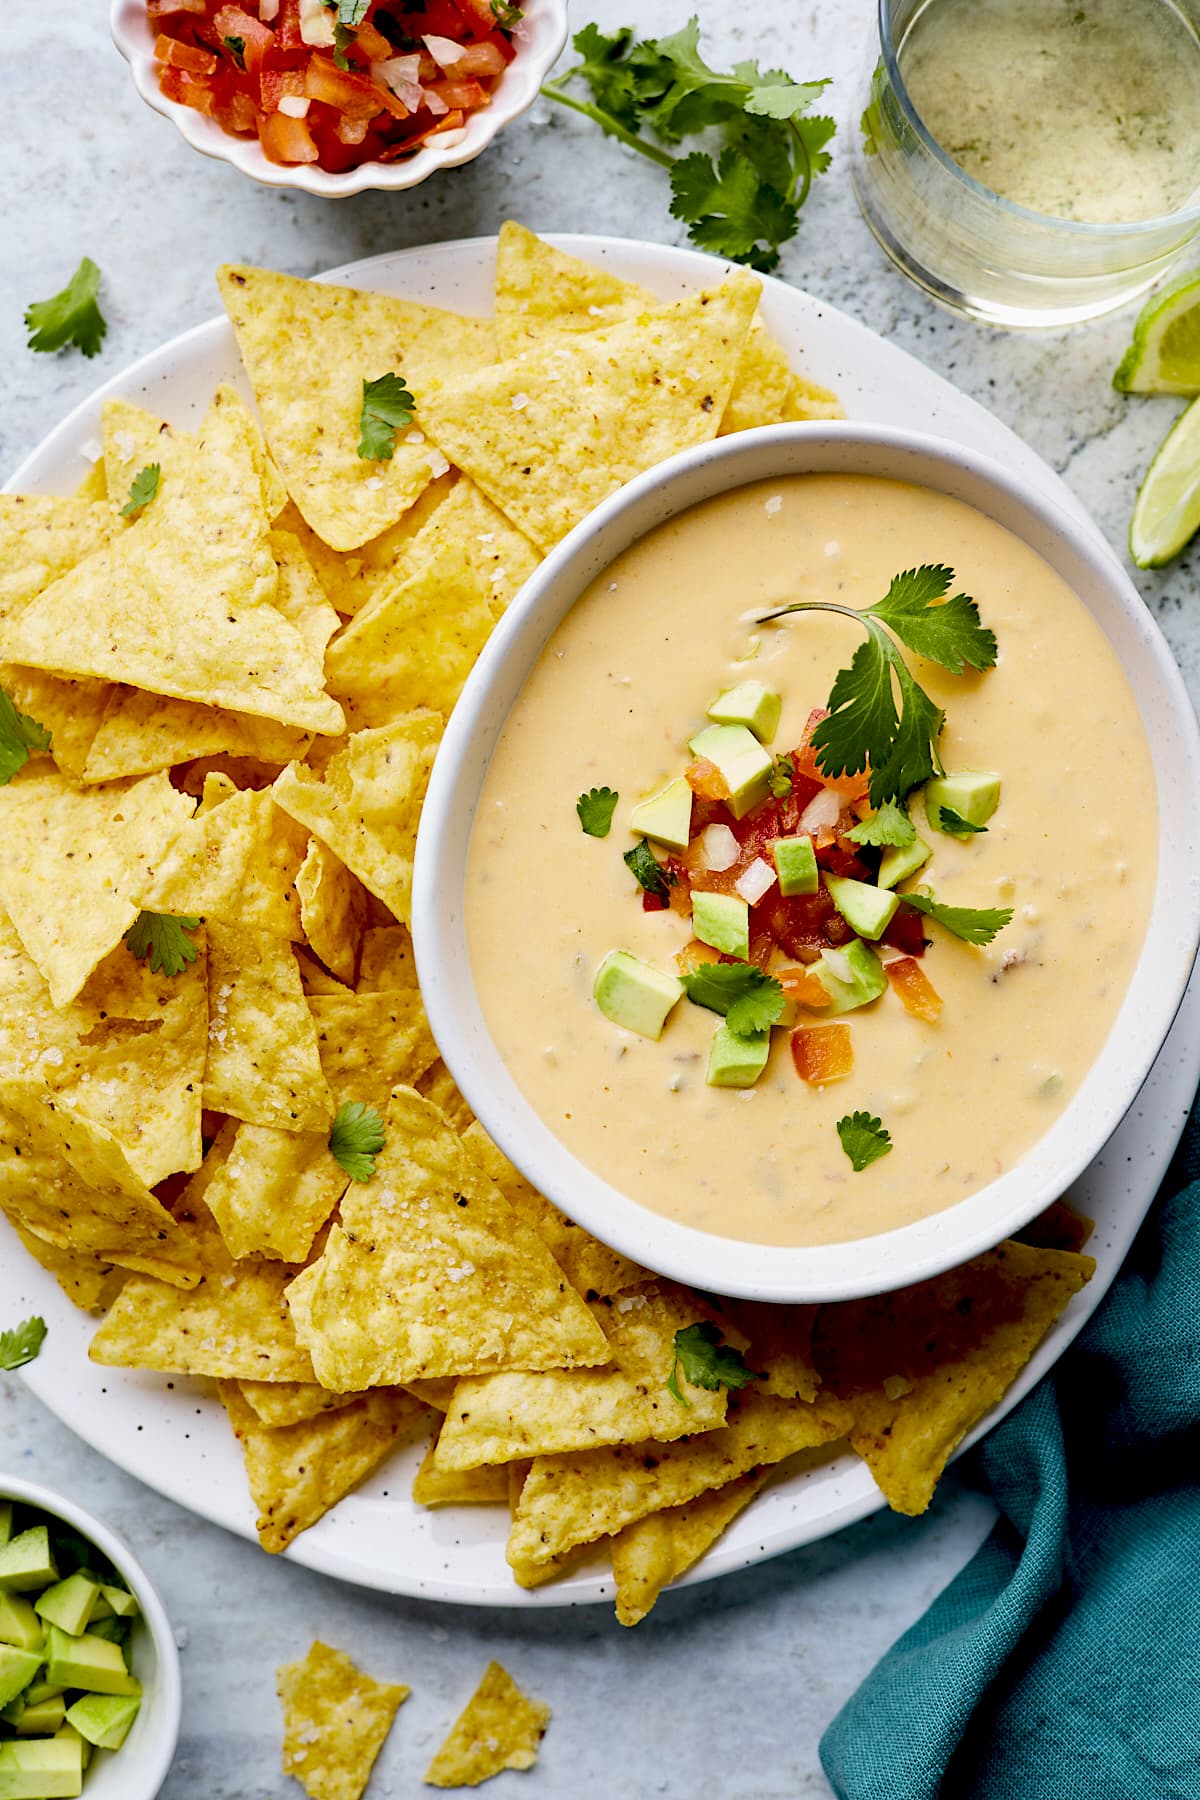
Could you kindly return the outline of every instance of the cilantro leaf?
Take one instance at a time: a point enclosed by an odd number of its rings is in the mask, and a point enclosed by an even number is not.
[[[571,71],[572,76],[585,82],[592,91],[598,107],[614,121],[635,134],[638,126],[638,101],[634,71],[626,60],[634,35],[632,29],[624,27],[611,35],[604,34],[596,24],[588,24],[573,37],[573,49],[584,60]]]
[[[691,1384],[709,1391],[717,1391],[721,1386],[739,1390],[757,1378],[756,1373],[748,1368],[741,1353],[723,1342],[721,1333],[712,1322],[702,1321],[677,1331],[674,1338],[674,1357],[666,1388],[680,1404],[690,1408],[691,1403],[683,1394],[677,1381],[681,1368],[684,1378]]]
[[[937,809],[937,827],[945,833],[953,836],[964,837],[986,833],[989,827],[972,823],[964,818],[952,808],[940,805]]]
[[[698,151],[676,162],[671,172],[671,214],[687,223],[692,242],[712,253],[769,273],[779,262],[778,246],[792,237],[798,226],[797,208],[762,180],[751,161],[736,148],[724,149],[715,168],[711,157]]]
[[[890,847],[905,847],[915,841],[916,831],[907,813],[894,800],[887,800],[864,820],[844,834],[849,840],[858,844],[881,848]]]
[[[837,1122],[836,1129],[843,1148],[855,1172],[862,1172],[872,1163],[888,1153],[893,1147],[889,1132],[882,1125],[881,1120],[865,1111],[857,1111],[844,1117]]]
[[[520,5],[511,4],[509,0],[490,0],[490,9],[497,26],[503,30],[512,30],[524,19],[524,11]]]
[[[362,1184],[369,1181],[375,1172],[375,1158],[385,1145],[386,1137],[383,1121],[378,1113],[361,1102],[344,1102],[335,1118],[328,1142],[329,1151],[351,1179]]]
[[[337,23],[347,28],[355,28],[363,23],[369,9],[370,0],[338,0],[337,9]]]
[[[360,440],[357,454],[362,459],[381,461],[391,460],[394,454],[396,434],[402,428],[412,422],[415,412],[415,402],[402,377],[390,372],[374,380],[363,380],[363,397],[360,418]]]
[[[227,36],[223,38],[223,43],[239,70],[245,71],[245,39],[237,36]]]
[[[989,944],[1000,931],[1009,924],[1013,916],[1013,908],[980,909],[959,907],[942,904],[927,890],[904,893],[901,897],[903,904],[933,919],[953,935],[969,943],[979,946]]]
[[[677,877],[657,861],[647,839],[643,837],[637,845],[623,856],[623,860],[644,891],[663,899],[667,899],[670,886],[676,885]]]
[[[37,1357],[47,1334],[47,1326],[42,1318],[35,1316],[27,1319],[13,1329],[0,1331],[0,1370],[12,1371],[28,1363]]]
[[[49,731],[34,719],[19,712],[7,692],[0,687],[0,786],[7,785],[28,760],[31,750],[44,751],[50,748],[51,739]]]
[[[592,837],[604,839],[610,831],[614,811],[619,798],[618,793],[606,787],[594,788],[579,796],[576,807],[583,832]]]
[[[725,1016],[729,1029],[738,1036],[746,1036],[767,1030],[776,1023],[783,1011],[784,997],[780,982],[754,964],[736,962],[732,963],[707,963],[683,975],[682,980],[689,999],[694,1003]]]
[[[334,26],[334,62],[336,67],[348,73],[352,68],[346,52],[356,43],[357,32],[338,21]]]
[[[155,498],[159,484],[161,469],[159,463],[152,463],[142,468],[131,484],[129,500],[121,510],[121,517],[130,517],[139,512]]]
[[[976,602],[962,592],[944,600],[954,576],[951,568],[927,565],[895,576],[884,599],[866,610],[866,615],[880,619],[912,652],[936,662],[954,674],[961,674],[965,664],[979,672],[994,667],[998,653],[995,635],[982,624]]]
[[[188,934],[196,930],[201,922],[198,916],[174,916],[142,911],[124,936],[124,940],[132,955],[140,961],[149,955],[150,973],[163,973],[170,977],[177,976],[198,958],[198,949]]]
[[[769,781],[770,792],[775,799],[786,799],[791,793],[793,788],[795,773],[794,757],[785,753],[776,757]]]
[[[107,324],[97,302],[101,271],[90,258],[84,257],[66,287],[50,299],[32,303],[25,312],[24,321],[30,332],[28,347],[37,352],[53,352],[73,343],[89,358],[97,354],[107,331]]]

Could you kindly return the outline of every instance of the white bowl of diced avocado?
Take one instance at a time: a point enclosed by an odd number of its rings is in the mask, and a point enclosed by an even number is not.
[[[179,1735],[181,1687],[177,1647],[162,1601],[127,1545],[99,1519],[60,1494],[16,1477],[0,1474],[0,1800],[52,1800],[85,1794],[92,1800],[154,1800],[168,1772]]]

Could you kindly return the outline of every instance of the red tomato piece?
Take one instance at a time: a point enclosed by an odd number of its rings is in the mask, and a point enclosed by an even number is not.
[[[285,97],[300,98],[304,96],[304,73],[302,69],[281,69],[264,67],[259,74],[260,101],[264,112],[273,113],[278,111],[280,102]]]
[[[922,957],[926,947],[924,934],[923,915],[901,905],[881,936],[880,941],[913,957]]]
[[[815,894],[784,898],[776,892],[764,907],[767,923],[778,945],[790,956],[802,961],[812,961],[826,945],[837,946],[848,942],[854,933],[838,911],[826,889],[822,887]]]
[[[689,834],[693,841],[709,824],[720,823],[733,830],[735,822],[727,807],[719,800],[705,799],[693,792]]]
[[[442,36],[458,42],[469,34],[467,19],[453,0],[427,0],[420,12],[403,16],[403,27],[408,34],[418,41],[427,35]],[[488,30],[494,24],[489,5]]]
[[[664,896],[644,890],[642,896],[642,911],[647,912],[657,912],[667,910],[669,906],[669,900]]]
[[[196,74],[213,74],[218,66],[218,57],[213,53],[185,43],[174,37],[160,33],[155,42],[154,55],[156,60],[164,65]]]
[[[792,792],[780,803],[781,835],[795,835],[799,829],[801,817],[811,800],[822,791],[823,782],[795,767],[795,759],[801,754],[799,750],[790,753],[793,760]]]
[[[265,53],[274,46],[275,36],[269,27],[237,5],[222,5],[214,16],[214,27],[222,42],[229,38],[239,39],[245,45],[242,53],[246,71],[254,75],[261,65]]]
[[[771,972],[780,983],[786,998],[814,1010],[823,1010],[831,1004],[830,996],[824,985],[809,965],[801,964],[776,966]]]
[[[280,9],[275,22],[273,54],[308,51],[300,32],[299,0],[281,0]]]
[[[210,115],[215,111],[215,96],[211,85],[202,78],[171,67],[164,67],[160,76],[160,87],[167,98],[189,106],[203,114]]]
[[[728,785],[720,771],[706,758],[698,757],[690,763],[685,771],[685,777],[694,795],[701,799],[711,801],[728,801],[731,797]]]
[[[356,38],[353,48],[369,62],[389,60],[396,52],[388,39],[368,20],[364,20],[356,29]]]
[[[851,843],[839,839],[829,844],[816,844],[815,855],[818,866],[839,877],[844,877],[868,883],[873,880],[872,870],[858,856],[856,847]]]
[[[810,1085],[819,1085],[848,1076],[853,1071],[853,1052],[850,1026],[843,1024],[825,1024],[794,1031],[791,1038],[791,1051],[797,1074]]]
[[[704,965],[722,961],[721,953],[696,939],[692,939],[676,956],[676,964],[681,974],[689,973]]]
[[[885,973],[908,1013],[930,1023],[936,1022],[942,1010],[942,1000],[918,961],[911,957],[904,957],[888,964]]]
[[[464,112],[477,110],[490,103],[490,93],[477,80],[452,77],[437,80],[429,84],[428,91],[437,95],[450,109],[458,109]]]
[[[260,141],[265,155],[273,162],[284,164],[316,162],[319,158],[319,153],[306,119],[296,119],[280,113],[260,117],[258,125]]]
[[[453,65],[449,72],[454,80],[461,77],[484,78],[494,78],[503,73],[508,61],[495,43],[489,39],[465,48],[462,55]]]
[[[771,962],[775,949],[775,940],[763,907],[751,908],[749,918],[749,961],[766,970]]]
[[[358,71],[338,69],[331,59],[313,54],[305,70],[305,94],[311,99],[333,107],[340,112],[370,120],[384,108],[399,118],[408,118],[408,112],[391,93]]]
[[[496,21],[489,0],[457,0],[457,6],[460,13],[474,33],[490,34],[494,29]]]

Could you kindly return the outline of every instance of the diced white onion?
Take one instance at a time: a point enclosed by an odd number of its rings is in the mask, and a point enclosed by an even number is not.
[[[306,44],[315,47],[333,47],[335,43],[334,14],[319,0],[299,0],[299,23],[301,40]]]
[[[445,37],[434,35],[424,35],[423,41],[429,53],[441,69],[450,71],[465,55],[465,47]]]
[[[448,103],[442,97],[432,90],[420,90],[420,104],[423,104],[433,117],[444,117],[450,110]]]
[[[89,437],[80,447],[80,456],[93,465],[100,460],[103,454],[103,446],[99,438]]]
[[[277,111],[286,116],[299,119],[306,117],[310,104],[310,99],[305,96],[286,94],[280,98]]]
[[[267,23],[273,22],[278,14],[281,0],[259,0],[258,10],[260,21]]]
[[[822,959],[833,976],[840,981],[851,984],[855,979],[853,967],[845,952],[828,946],[822,952]]]
[[[880,961],[885,967],[893,962],[906,959],[909,953],[886,944],[879,943],[875,948]]]
[[[831,789],[823,788],[809,803],[802,814],[799,823],[800,834],[810,834],[815,831],[831,827],[836,824],[841,812],[841,803],[837,794]]]
[[[456,127],[439,133],[428,141],[428,147],[451,147],[463,141],[467,135],[465,127]],[[443,467],[434,469],[435,475],[446,472],[450,465],[446,462]]]
[[[738,859],[740,847],[735,836],[727,826],[720,824],[711,824],[701,832],[701,853],[703,866],[710,871],[720,872],[730,868]]]
[[[370,66],[370,73],[375,80],[388,88],[411,113],[419,110],[422,103],[422,92],[418,76],[420,57],[419,52],[374,62]]]
[[[735,891],[752,906],[756,905],[776,882],[776,870],[762,858],[756,858],[735,882]]]

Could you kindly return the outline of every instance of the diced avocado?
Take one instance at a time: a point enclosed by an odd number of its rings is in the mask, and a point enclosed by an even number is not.
[[[885,850],[881,858],[878,874],[878,885],[882,888],[893,888],[920,869],[931,855],[930,847],[918,836],[911,843],[902,847],[891,847]]]
[[[73,1704],[67,1714],[68,1721],[89,1743],[103,1749],[116,1750],[121,1747],[137,1715],[141,1700],[136,1697],[115,1697],[96,1695],[88,1695]]]
[[[13,1537],[0,1551],[0,1591],[23,1592],[43,1589],[58,1579],[58,1571],[51,1552],[48,1529],[45,1525],[32,1527]]]
[[[700,941],[725,954],[735,956],[745,961],[749,959],[749,906],[741,896],[692,890],[692,927],[694,936]]]
[[[706,1077],[707,1084],[717,1087],[743,1088],[752,1087],[765,1068],[770,1048],[770,1030],[765,1030],[741,1036],[733,1032],[723,1022],[713,1036]]]
[[[36,1704],[26,1704],[16,1725],[17,1735],[23,1737],[52,1736],[64,1722],[66,1708],[64,1695],[60,1692]]]
[[[773,840],[773,855],[779,881],[780,894],[785,898],[816,893],[819,887],[819,873],[811,836],[799,836]]]
[[[634,833],[673,849],[685,850],[689,842],[693,792],[685,779],[680,776],[657,794],[637,804],[631,811],[630,826]]]
[[[690,740],[689,747],[694,756],[705,758],[719,770],[730,792],[729,807],[735,818],[740,820],[766,797],[774,761],[745,725],[734,724],[708,726]]]
[[[942,831],[941,812],[943,806],[970,824],[983,828],[996,810],[1000,798],[1001,780],[999,774],[989,771],[964,771],[935,778],[927,782],[924,792],[925,810],[929,825]]]
[[[76,1570],[72,1575],[45,1590],[34,1604],[34,1611],[44,1620],[59,1627],[70,1635],[80,1635],[85,1631],[92,1617],[96,1601],[101,1595],[101,1586],[83,1570]]]
[[[85,1739],[69,1724],[64,1724],[54,1735],[57,1740],[71,1742],[78,1746],[81,1755],[82,1767],[86,1771],[93,1753],[93,1746]]]
[[[62,1693],[62,1689],[56,1685],[43,1680],[31,1683],[22,1696],[23,1703],[28,1706],[35,1706]]]
[[[0,1745],[0,1800],[72,1800],[83,1792],[83,1762],[82,1745],[74,1739],[57,1735],[48,1738],[26,1741],[11,1741]]]
[[[72,1638],[51,1624],[48,1630],[45,1650],[46,1679],[61,1686],[105,1694],[127,1695],[140,1694],[140,1686],[128,1672],[121,1646],[92,1634]]]
[[[89,1622],[89,1627],[94,1629],[97,1624],[114,1617],[114,1610],[106,1599],[103,1586],[96,1599]]]
[[[132,1626],[132,1621],[111,1614],[101,1619],[93,1618],[88,1627],[89,1633],[123,1645],[128,1641]]]
[[[822,1020],[857,1008],[870,1003],[879,997],[887,988],[887,979],[880,961],[863,941],[856,939],[840,950],[823,952],[821,960],[811,968],[830,996],[830,1006],[820,1011]],[[848,971],[850,979],[845,979],[842,971]]]
[[[0,1644],[10,1644],[25,1650],[39,1650],[44,1640],[45,1630],[34,1610],[32,1603],[18,1596],[0,1592]]]
[[[41,1654],[37,1651],[24,1650],[8,1645],[0,1645],[0,1706],[6,1707],[29,1687],[41,1664]]]
[[[136,1617],[140,1610],[137,1599],[125,1588],[104,1584],[101,1589],[103,1598],[114,1613],[120,1617]]]
[[[613,1023],[651,1039],[660,1038],[668,1015],[683,994],[683,986],[677,977],[668,975],[626,951],[618,950],[609,953],[597,969],[593,986],[593,996],[602,1013]]]
[[[708,717],[718,724],[746,726],[763,745],[772,740],[779,725],[782,703],[780,696],[757,680],[747,680],[722,693],[708,708]]]
[[[9,1541],[12,1535],[13,1505],[11,1501],[0,1501],[0,1548],[4,1547]]]
[[[898,908],[899,899],[893,892],[849,878],[826,875],[826,887],[838,910],[858,936],[875,941],[887,927]]]

